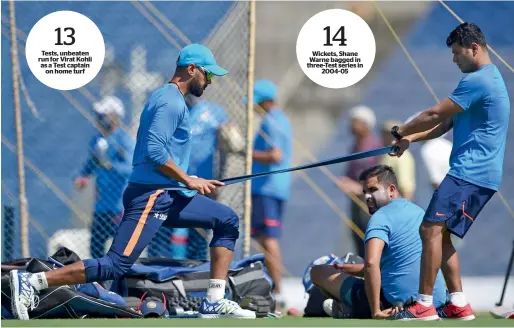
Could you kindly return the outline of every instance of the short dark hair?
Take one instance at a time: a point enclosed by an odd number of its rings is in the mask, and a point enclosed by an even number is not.
[[[380,184],[385,184],[383,183],[392,184],[398,186],[397,178],[395,173],[391,167],[386,165],[378,165],[369,168],[365,170],[360,174],[359,179],[360,181],[364,181],[372,177],[377,177]]]
[[[487,46],[486,39],[480,28],[474,23],[465,22],[456,27],[449,35],[446,41],[446,46],[450,47],[457,42],[461,46],[470,48],[472,43],[476,43],[485,48]]]

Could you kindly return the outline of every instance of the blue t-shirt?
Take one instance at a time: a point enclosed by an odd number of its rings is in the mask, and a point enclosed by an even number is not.
[[[378,238],[384,241],[386,245],[383,251],[380,263],[381,273],[381,286],[388,301],[392,304],[399,301],[404,302],[411,297],[416,297],[418,293],[420,274],[420,266],[422,246],[419,230],[424,214],[424,210],[418,206],[404,198],[395,198],[388,204],[382,207],[372,215],[367,226],[364,241],[366,242],[373,238]],[[433,292],[435,308],[444,304],[446,300],[446,290],[441,270],[439,270]]]
[[[191,136],[190,115],[183,96],[176,85],[171,83],[162,86],[151,94],[140,116],[140,124],[138,130],[133,162],[133,170],[128,182],[149,185],[158,188],[186,187],[183,183],[177,181],[161,172],[158,168],[163,165],[171,158],[180,169],[186,172],[188,171],[191,147]],[[197,192],[193,190],[183,190],[179,192],[186,196],[192,196]]]
[[[214,177],[214,172],[220,171],[214,168],[214,156],[217,145],[217,131],[220,126],[228,122],[228,118],[224,110],[220,107],[205,101],[201,101],[190,108],[190,118],[192,126],[192,141],[189,169],[189,174],[197,176],[206,179],[218,179],[218,176]]]
[[[449,97],[453,101],[464,110],[454,116],[453,121],[454,138],[450,161],[450,170],[448,174],[482,187],[498,190],[502,178],[504,157],[510,114],[510,102],[508,94],[503,78],[495,65],[489,63],[462,78],[458,86]]]
[[[121,128],[118,128],[106,137],[100,134],[93,137],[89,143],[89,155],[80,173],[83,177],[96,176],[96,190],[95,213],[104,213],[108,212],[121,213],[123,209],[122,196],[132,169],[132,160],[134,149],[134,142],[131,136]]]
[[[280,163],[263,164],[253,160],[252,173],[260,173],[275,170],[290,168],[292,159],[292,129],[289,120],[283,111],[278,109],[271,109],[263,119],[261,125],[260,130],[257,134],[254,143],[254,150],[266,151],[275,148],[280,149],[282,156]],[[282,200],[288,200],[290,195],[291,173],[281,173],[263,177],[255,178],[252,182],[252,194],[273,197]],[[260,132],[262,130],[264,137]]]

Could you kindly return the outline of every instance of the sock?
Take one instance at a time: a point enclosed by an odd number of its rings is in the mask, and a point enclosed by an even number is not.
[[[432,305],[433,303],[433,297],[432,295],[418,294],[416,301],[426,307],[428,307]]]
[[[224,298],[225,294],[225,287],[226,281],[224,280],[214,279],[210,279],[206,297],[209,303],[214,303]]]
[[[48,283],[46,278],[46,274],[44,272],[40,272],[40,273],[33,274],[29,277],[29,281],[34,288],[38,291],[48,288]]]
[[[450,302],[456,306],[461,307],[463,307],[467,305],[467,304],[464,292],[456,292],[454,293],[450,293]]]

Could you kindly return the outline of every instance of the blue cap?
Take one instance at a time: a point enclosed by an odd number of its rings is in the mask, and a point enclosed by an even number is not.
[[[146,318],[151,317],[165,317],[169,316],[169,313],[166,307],[166,304],[157,299],[153,298],[149,298],[151,299],[146,299],[140,304],[139,309],[140,313]]]
[[[228,71],[217,64],[213,54],[210,49],[202,45],[194,43],[184,47],[180,52],[177,61],[177,66],[186,66],[190,64],[206,68],[207,70],[215,75],[220,76],[226,75]]]
[[[254,103],[258,104],[264,101],[269,100],[275,100],[277,97],[277,89],[274,83],[268,80],[259,80],[255,82],[254,87],[254,96],[253,94],[254,99]]]
[[[165,294],[161,293],[163,299],[153,296],[147,297],[147,292],[145,292],[141,298],[140,302],[138,306],[138,312],[142,314],[144,318],[145,317],[169,317],[169,313],[167,307],[167,302]]]

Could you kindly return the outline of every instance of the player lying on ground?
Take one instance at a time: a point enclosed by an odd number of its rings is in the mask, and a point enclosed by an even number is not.
[[[232,317],[239,318],[256,318],[255,312],[241,309],[237,303],[225,299],[225,284],[230,263],[232,259],[235,242],[239,236],[239,218],[233,210],[205,196],[224,183],[214,180],[207,180],[187,175],[191,145],[191,123],[184,97],[190,94],[200,97],[214,75],[223,76],[228,72],[219,66],[210,50],[204,46],[193,44],[185,47],[179,54],[176,71],[170,82],[156,90],[150,97],[142,111],[133,160],[133,170],[123,196],[124,214],[108,253],[102,258],[85,260],[45,273],[31,274],[14,270],[10,272],[13,312],[18,319],[29,320],[29,310],[34,309],[39,291],[50,287],[120,279],[132,266],[163,224],[179,228],[195,227],[214,230],[210,245],[211,257],[211,276],[206,296],[199,308],[200,318]],[[187,185],[188,190],[171,190],[163,188],[179,188]]]
[[[419,229],[424,213],[421,208],[399,195],[397,178],[394,172],[389,166],[379,165],[366,170],[359,175],[369,212],[372,215],[366,228],[364,240],[365,246],[365,264],[343,264],[314,266],[311,270],[311,279],[314,284],[334,298],[333,317],[340,317],[335,312],[341,313],[341,308],[353,318],[366,319],[384,319],[392,316],[402,309],[392,306],[400,302],[405,303],[416,295],[419,283],[419,273],[422,248]],[[435,283],[434,301],[437,306],[444,305],[446,300],[446,290],[441,272]]]
[[[434,317],[436,310],[432,303],[432,291],[437,273],[441,268],[450,293],[450,302],[439,313],[441,317],[463,320],[474,320],[473,311],[467,302],[463,292],[458,255],[452,243],[450,233],[463,238],[482,210],[499,188],[502,179],[504,158],[510,115],[510,101],[506,86],[498,69],[490,60],[484,35],[476,25],[464,22],[452,31],[446,41],[447,46],[451,48],[454,61],[463,73],[468,73],[449,97],[433,107],[423,112],[407,123],[399,127],[394,127],[391,132],[398,140],[394,143],[401,148],[395,155],[400,156],[408,148],[410,143],[433,139],[439,137],[453,128],[453,144],[450,160],[450,170],[432,197],[420,229],[423,248],[421,265],[419,293],[416,302],[397,315],[398,319],[407,318],[425,320],[429,317]]]

